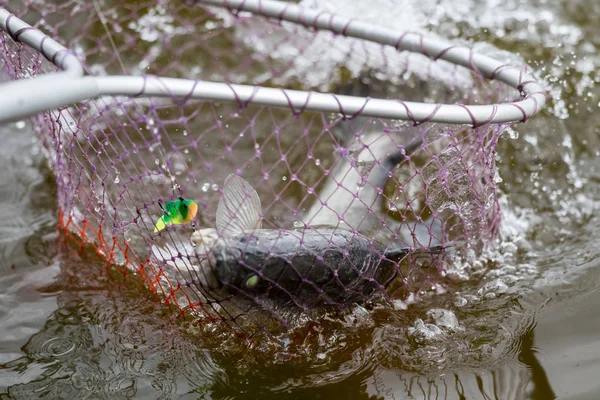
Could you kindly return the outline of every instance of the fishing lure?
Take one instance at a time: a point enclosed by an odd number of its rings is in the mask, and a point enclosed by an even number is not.
[[[192,222],[195,218],[199,207],[195,201],[180,197],[176,200],[167,202],[163,205],[159,200],[159,205],[164,212],[160,219],[156,223],[154,231],[155,233],[160,231],[168,225],[174,224],[177,225]]]

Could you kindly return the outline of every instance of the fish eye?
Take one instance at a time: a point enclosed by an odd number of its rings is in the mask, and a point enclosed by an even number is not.
[[[258,276],[253,274],[246,280],[245,285],[247,288],[251,288],[255,287],[258,283],[259,282],[259,278]]]
[[[187,204],[184,203],[183,206],[184,209],[187,209],[188,208]]]

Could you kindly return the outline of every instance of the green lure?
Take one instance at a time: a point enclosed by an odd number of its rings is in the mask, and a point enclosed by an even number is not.
[[[193,221],[196,216],[199,207],[195,201],[180,197],[176,200],[166,202],[164,206],[159,202],[159,205],[164,212],[161,218],[156,223],[154,231],[155,233],[160,231],[168,225],[174,224],[177,225],[187,223]]]

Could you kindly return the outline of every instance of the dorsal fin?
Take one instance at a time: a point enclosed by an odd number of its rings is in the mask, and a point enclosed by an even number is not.
[[[231,174],[226,178],[223,189],[223,194],[218,205],[216,215],[216,221],[217,231],[221,234],[231,235],[247,231],[261,228],[261,203],[257,192],[250,184],[241,177]]]

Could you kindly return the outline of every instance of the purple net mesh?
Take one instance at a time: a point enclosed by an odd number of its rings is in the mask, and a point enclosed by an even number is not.
[[[428,123],[417,125],[401,121],[185,99],[106,96],[35,116],[35,128],[56,178],[61,233],[91,247],[125,277],[136,276],[163,302],[174,306],[182,316],[192,317],[195,325],[210,331],[235,332],[249,338],[260,332],[274,333],[288,330],[298,312],[316,316],[326,309],[342,312],[355,304],[365,305],[403,299],[436,283],[449,262],[479,255],[495,236],[500,216],[496,192],[494,156],[497,139],[507,125],[460,126]],[[4,4],[15,14],[73,50],[82,59],[88,74],[147,74],[420,101],[483,104],[511,100],[519,94],[461,67],[391,48],[291,24],[188,2],[98,2],[112,34],[110,38],[93,4],[85,1],[61,1],[54,4],[27,1]],[[192,241],[194,232],[215,227],[218,202],[222,198],[225,179],[231,174],[243,177],[258,194],[263,228],[245,232],[235,241],[214,230],[216,237],[199,244]],[[0,57],[11,79],[21,79],[57,70],[43,56],[0,32]],[[194,224],[170,225],[158,233],[153,230],[162,213],[160,205],[181,197],[196,200],[199,212]],[[226,271],[244,275],[242,283],[223,277]]]

